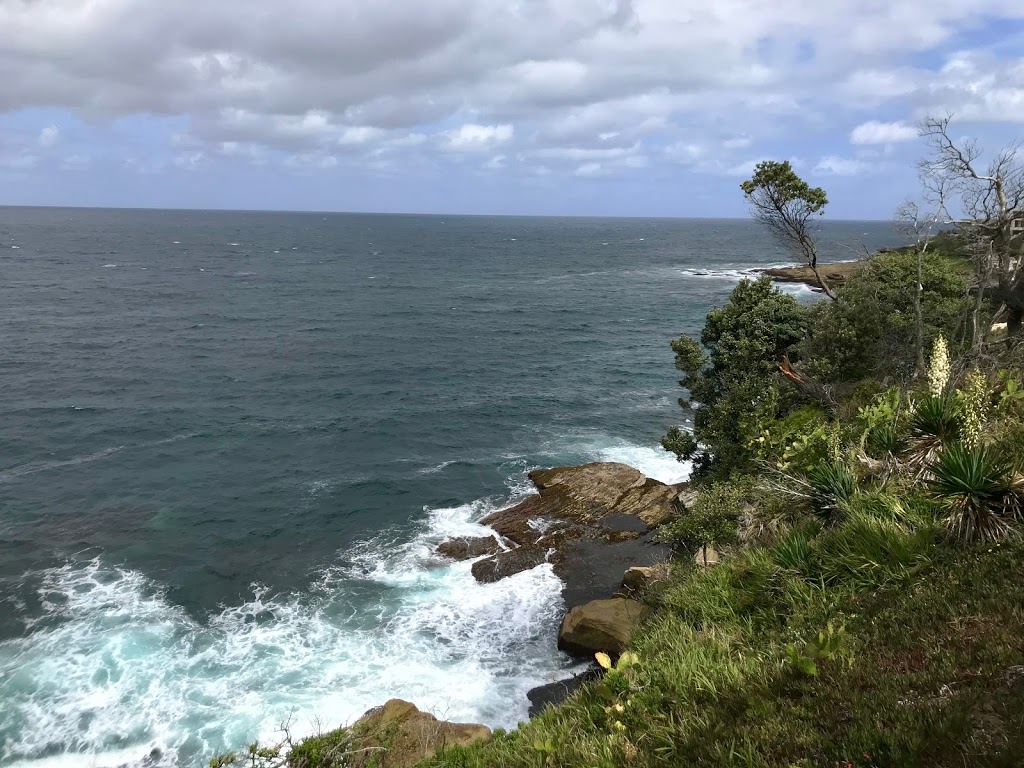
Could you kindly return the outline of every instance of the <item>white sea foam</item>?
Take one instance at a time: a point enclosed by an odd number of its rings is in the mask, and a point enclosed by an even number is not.
[[[105,268],[114,268],[119,266],[119,265],[111,263],[112,264],[106,264],[102,266]]]
[[[398,543],[385,534],[343,554],[343,563],[328,569],[305,595],[273,595],[256,585],[250,601],[226,608],[206,621],[198,621],[176,606],[138,572],[107,567],[100,560],[44,571],[39,593],[47,614],[26,636],[0,644],[0,764],[53,768],[136,764],[158,748],[161,766],[197,765],[214,752],[259,738],[272,740],[280,723],[289,718],[297,736],[314,731],[316,721],[332,727],[349,721],[391,696],[404,697],[444,718],[510,727],[526,717],[528,689],[565,675],[572,663],[555,650],[555,629],[562,610],[559,580],[546,564],[494,584],[480,585],[470,573],[471,562],[449,563],[432,554],[436,544],[450,536],[494,533],[475,522],[494,507],[483,502],[429,511],[418,533]]]

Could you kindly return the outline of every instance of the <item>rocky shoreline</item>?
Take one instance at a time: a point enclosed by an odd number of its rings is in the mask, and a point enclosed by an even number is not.
[[[616,657],[629,642],[633,631],[651,610],[642,601],[645,592],[667,569],[673,554],[670,547],[656,540],[657,529],[672,518],[687,513],[696,496],[687,483],[669,485],[650,478],[633,468],[619,463],[596,463],[534,471],[528,474],[538,492],[519,503],[489,515],[480,522],[494,531],[494,536],[453,538],[436,546],[438,557],[458,561],[473,560],[472,573],[480,583],[492,583],[548,562],[562,581],[566,612],[561,621],[558,636],[558,649],[593,663],[584,672],[534,688],[528,693],[531,718],[548,706],[558,704],[585,683],[598,679],[603,673],[594,661],[594,654],[602,651]],[[451,723],[437,719],[406,701],[394,700],[368,712],[348,729],[359,751],[376,753],[380,768],[405,768],[447,745],[469,743],[490,737],[490,729],[483,725]]]
[[[632,467],[616,463],[591,464],[532,471],[529,476],[538,492],[522,502],[489,515],[480,522],[496,531],[493,537],[453,539],[440,544],[435,552],[442,557],[457,560],[475,559],[471,572],[482,583],[492,583],[548,561],[562,581],[566,613],[559,628],[559,649],[591,661],[597,651],[619,654],[633,629],[646,613],[646,606],[637,600],[658,572],[666,571],[672,548],[656,540],[657,529],[668,520],[686,512],[696,496],[687,483],[671,485],[647,477]],[[598,676],[596,667],[580,675],[550,683],[530,691],[531,717],[549,704],[558,703],[583,683]]]
[[[787,283],[803,283],[816,290],[823,290],[812,269],[806,266],[794,266],[796,267],[771,268],[756,270],[761,274],[771,277],[774,282]],[[818,272],[831,288],[841,287],[854,272],[862,266],[864,260],[855,260],[847,262],[840,262],[818,265]]]

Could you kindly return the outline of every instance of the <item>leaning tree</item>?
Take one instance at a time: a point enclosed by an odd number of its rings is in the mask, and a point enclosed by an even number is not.
[[[813,229],[813,220],[822,215],[828,202],[826,194],[821,187],[812,187],[795,173],[790,162],[764,161],[756,164],[752,178],[742,183],[741,187],[750,206],[753,218],[768,228],[782,246],[798,256],[813,272],[818,283],[827,296],[835,301],[836,295],[820,275],[817,265],[818,254]]]

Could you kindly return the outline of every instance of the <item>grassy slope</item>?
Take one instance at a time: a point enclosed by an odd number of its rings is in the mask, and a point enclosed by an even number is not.
[[[802,574],[779,566],[793,559],[779,549],[747,551],[711,572],[679,572],[660,596],[661,609],[634,645],[642,660],[632,675],[622,714],[606,712],[607,703],[590,688],[518,729],[480,747],[450,750],[426,764],[437,766],[1015,766],[1024,765],[1024,600],[1024,543],[954,550],[917,536],[907,536],[906,549],[874,569],[866,565],[845,579],[836,577],[827,561],[851,538],[839,530],[819,538],[817,565]],[[831,622],[838,629],[833,659],[818,659],[815,677],[786,662],[786,645],[801,649]],[[827,589],[810,583],[829,572]]]

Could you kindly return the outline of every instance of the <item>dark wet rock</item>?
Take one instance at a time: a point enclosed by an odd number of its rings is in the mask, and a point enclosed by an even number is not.
[[[607,516],[601,521],[604,528],[609,531],[614,532],[630,532],[639,533],[646,532],[649,527],[645,522],[636,516],[616,513]]]
[[[649,607],[637,601],[626,598],[614,598],[605,600],[596,600],[572,609],[563,617],[558,636],[558,648],[576,655],[591,657],[599,651],[617,656],[628,645],[637,626],[650,612]]]
[[[476,561],[472,567],[472,573],[476,580],[482,583],[492,583],[502,579],[533,568],[545,561],[548,553],[546,549],[535,547],[521,547]]]
[[[501,552],[503,548],[497,539],[491,535],[483,537],[463,537],[447,540],[438,545],[435,550],[438,555],[457,561],[472,559]]]
[[[585,684],[601,679],[602,670],[596,664],[583,672],[568,678],[531,689],[528,693],[528,698],[530,702],[529,717],[534,717],[540,714],[546,707],[560,704],[573,693]]]
[[[671,557],[671,546],[655,541],[656,530],[636,539],[610,543],[602,538],[583,538],[568,542],[555,562],[555,572],[563,580],[563,599],[567,609],[595,600],[608,597],[620,589],[623,572],[631,566],[650,566],[665,562]]]

